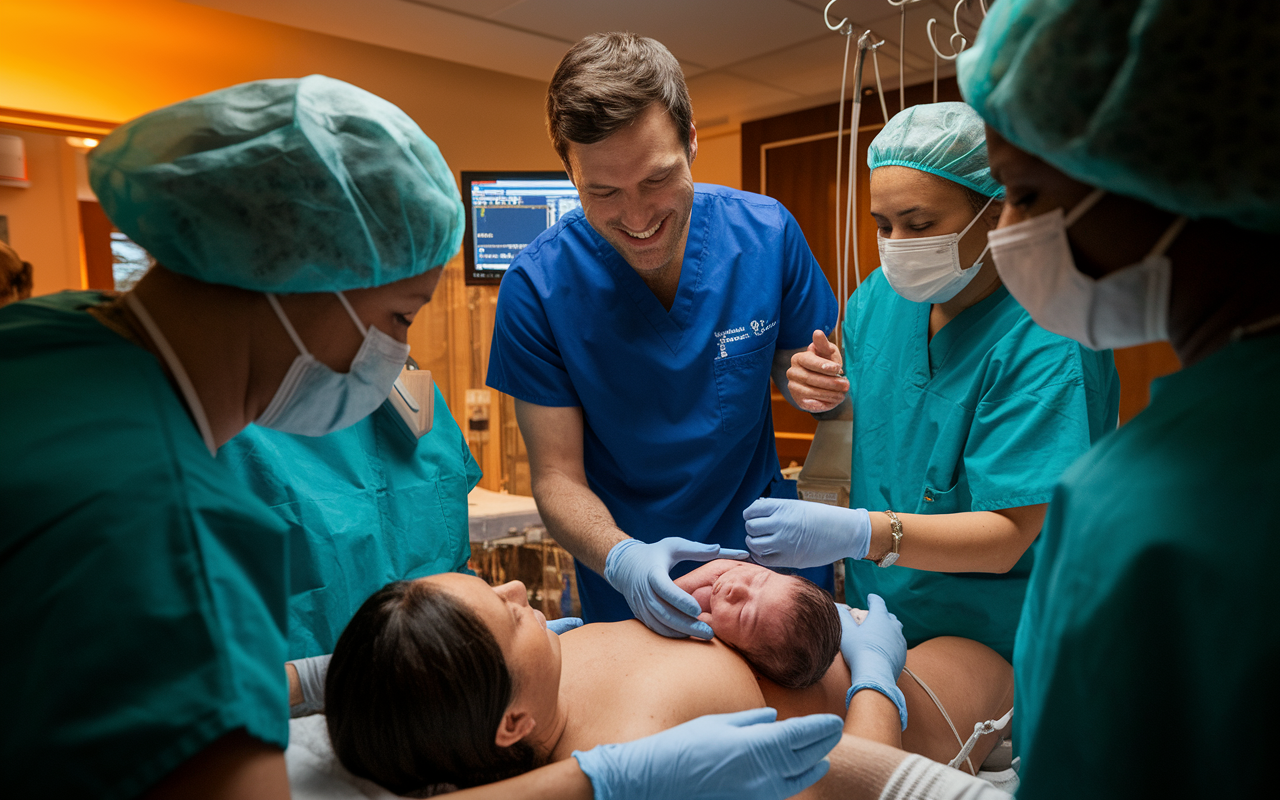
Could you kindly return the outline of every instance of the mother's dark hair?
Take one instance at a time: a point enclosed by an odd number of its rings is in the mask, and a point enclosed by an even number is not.
[[[399,581],[386,585],[361,606],[339,639],[326,677],[325,700],[328,730],[337,758],[355,775],[375,781],[396,794],[407,794],[443,784],[465,787],[493,782],[526,772],[540,763],[534,749],[522,741],[511,747],[499,747],[494,740],[502,717],[516,691],[498,644],[486,626],[452,595],[423,581]]]

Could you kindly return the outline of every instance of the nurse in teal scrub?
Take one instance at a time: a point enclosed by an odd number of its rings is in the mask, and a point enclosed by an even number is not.
[[[218,458],[289,525],[288,659],[299,659],[331,653],[339,635],[361,603],[386,583],[463,569],[470,555],[467,496],[481,475],[463,435],[436,386],[432,429],[418,439],[406,435],[394,410],[386,405],[351,427],[320,437],[295,435],[251,425],[219,450]]]
[[[397,107],[345,83],[314,77],[244,84],[161,109],[120,127],[91,154],[90,180],[109,217],[159,262],[127,295],[69,292],[13,304],[0,314],[0,419],[8,420],[0,444],[6,511],[0,534],[0,626],[8,655],[0,661],[0,679],[10,692],[0,739],[0,771],[15,795],[130,797],[150,792],[198,797],[218,786],[232,796],[253,787],[288,793],[281,751],[287,740],[285,657],[286,526],[212,455],[249,422],[300,433],[321,434],[353,424],[383,403],[408,354],[405,331],[461,239],[461,208],[453,178],[433,142]]]
[[[819,332],[808,350],[797,354],[788,373],[791,392],[802,407],[825,417],[852,414],[853,440],[850,510],[799,501],[760,499],[745,511],[748,545],[756,560],[769,566],[810,566],[846,558],[846,601],[864,608],[869,594],[880,594],[901,621],[910,646],[943,634],[977,639],[1011,660],[1017,622],[1034,556],[1031,546],[1040,531],[1055,482],[1067,466],[1116,425],[1119,387],[1110,350],[1097,352],[1038,326],[1002,284],[984,244],[1003,210],[1003,189],[990,175],[982,119],[963,102],[913,106],[891,119],[869,148],[871,215],[878,227],[881,264],[849,299],[843,330],[844,356]]]

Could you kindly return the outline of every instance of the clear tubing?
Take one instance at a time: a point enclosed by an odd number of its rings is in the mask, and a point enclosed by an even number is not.
[[[849,50],[852,40],[852,25],[847,25],[840,30],[846,37],[846,43],[842,74],[840,97],[838,107],[839,111],[837,135],[836,182],[835,203],[835,240],[836,252],[837,294],[841,299],[838,310],[836,337],[838,341],[842,329],[841,320],[844,310],[843,302],[845,277],[842,268],[842,254],[840,233],[841,227],[839,185],[841,174],[841,164],[843,137],[844,109],[843,102],[847,79]]]

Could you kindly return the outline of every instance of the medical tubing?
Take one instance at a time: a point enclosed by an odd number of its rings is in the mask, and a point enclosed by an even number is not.
[[[852,25],[842,29],[846,38],[838,111],[835,210],[835,232],[837,285],[836,290],[841,300],[838,304],[838,312],[834,337],[839,347],[842,334],[842,320],[844,312],[843,289],[843,277],[840,270],[841,260],[841,243],[839,235],[841,218],[838,187],[841,175],[841,161],[843,138],[844,106],[843,102],[847,79],[849,50],[852,40]],[[849,158],[853,157],[852,149]]]
[[[855,60],[854,95],[850,124],[850,142],[845,226],[844,231],[844,259],[840,266],[840,307],[847,305],[848,296],[847,281],[850,240],[851,234],[856,236],[856,221],[853,212],[855,201],[855,162],[857,158],[857,135],[860,118],[862,73],[866,51],[870,47],[869,38],[872,33],[868,30],[861,35],[858,41],[858,53]],[[860,286],[859,259],[856,246],[853,253],[855,284],[855,289]]]
[[[889,120],[889,116],[887,112],[887,105],[883,94],[881,77],[878,65],[878,48],[872,48],[873,66],[873,70],[876,81],[877,93],[882,113],[882,118],[886,124]]]
[[[991,720],[975,723],[973,732],[965,742],[960,752],[948,765],[954,769],[963,761],[968,761],[971,771],[973,771],[972,761],[968,757],[978,739],[982,736],[1004,728],[1011,718],[1013,711],[1012,707],[1000,720]]]
[[[899,113],[905,109],[905,82],[904,71],[905,39],[906,3],[904,2],[900,7],[901,11],[900,22],[899,55]]]
[[[961,746],[961,755],[952,760],[949,766],[955,769],[962,760],[967,761],[971,773],[976,775],[976,771],[971,761],[967,757],[972,748],[970,743],[966,751],[966,741],[962,739],[944,706],[928,685],[908,668],[904,666],[904,672],[910,676],[915,682],[923,688],[940,712],[951,730],[957,741]]]

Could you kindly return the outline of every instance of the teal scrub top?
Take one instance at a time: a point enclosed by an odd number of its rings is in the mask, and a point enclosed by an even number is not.
[[[283,748],[288,735],[288,697],[282,663],[285,657],[285,526],[211,455],[156,357],[99,323],[84,310],[105,298],[94,292],[68,292],[5,306],[0,312],[0,467],[5,501],[0,532],[0,684],[6,693],[0,731],[0,765],[4,793],[15,797],[134,798],[222,735],[240,728],[261,740]]]
[[[432,430],[413,443],[385,406],[351,427],[322,437],[297,436],[251,425],[219,450],[218,458],[289,525],[289,659],[331,653],[348,620],[368,597],[389,582],[462,569],[470,556],[467,495],[480,479],[480,470],[437,387]]]
[[[1276,795],[1272,766],[1280,698],[1275,672],[1280,663],[1280,515],[1275,504],[1280,469],[1280,334],[1230,345],[1197,364],[1154,383],[1149,407],[1072,466],[1055,489],[1023,610],[1014,662],[1017,676],[1013,738],[1023,757],[1021,798],[1260,797]]]
[[[1111,351],[1096,352],[1039,327],[1003,287],[954,318],[930,340],[928,336],[929,304],[911,302],[896,294],[878,269],[851,295],[843,331],[845,368],[854,409],[850,507],[931,515],[993,510],[1047,503],[1060,473],[1117,424],[1119,385]],[[880,594],[901,621],[910,647],[942,634],[979,640],[1010,660],[1021,606],[1034,555],[1031,547],[1008,573],[938,573],[897,566],[882,569],[870,561],[846,561],[846,600],[863,608],[869,593]]]

